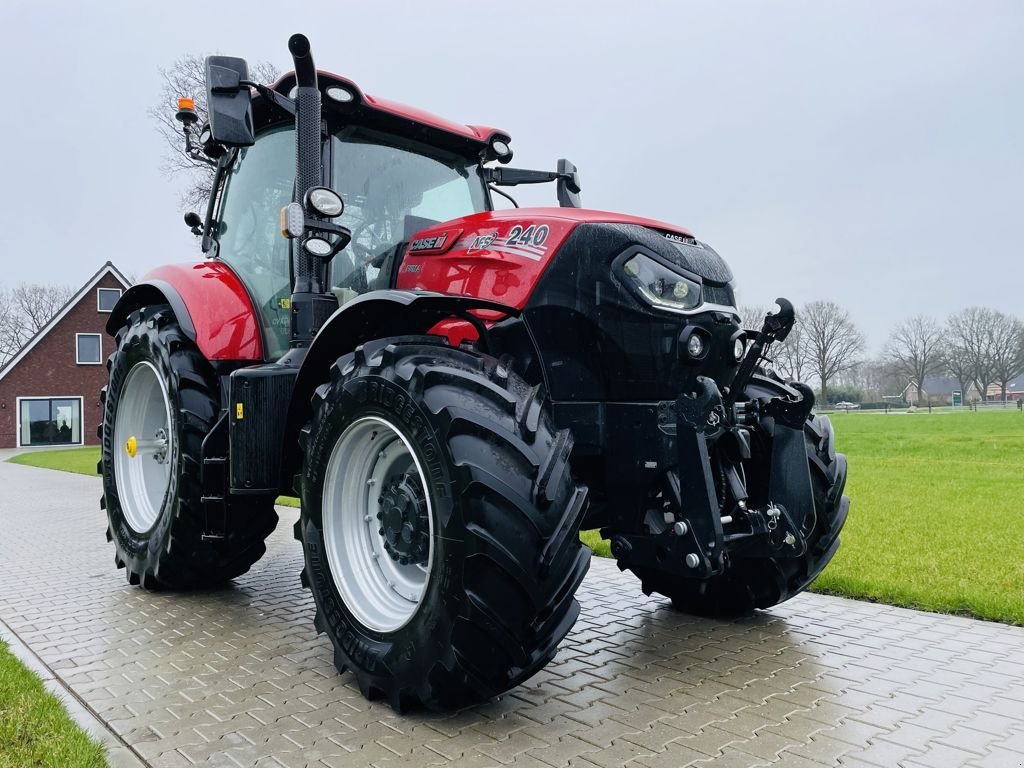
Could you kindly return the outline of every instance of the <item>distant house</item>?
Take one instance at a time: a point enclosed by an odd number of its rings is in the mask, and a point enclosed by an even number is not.
[[[926,378],[924,382],[924,389],[927,394],[925,399],[930,399],[933,404],[949,405],[952,401],[952,395],[954,391],[960,391],[962,396],[961,401],[964,405],[981,400],[978,388],[973,383],[968,385],[966,393],[962,391],[960,382],[952,377],[935,376]]]
[[[1024,400],[1024,374],[1008,382],[1006,393],[1006,400]],[[1001,384],[992,384],[988,387],[986,400],[990,401],[1001,401],[1004,399]]]
[[[925,389],[934,403],[950,404],[952,392],[961,390],[961,385],[956,379],[947,377],[930,377],[925,380]],[[966,404],[985,400],[990,402],[1003,400],[1001,386],[997,384],[989,384],[985,398],[980,397],[980,389],[973,383],[968,386],[968,391],[964,394],[962,402]],[[1024,400],[1024,374],[1008,382],[1006,400]]]
[[[0,368],[0,448],[97,444],[96,427],[102,416],[98,395],[107,378],[106,359],[113,350],[111,338],[106,335],[104,327],[110,312],[130,283],[112,263],[107,262],[56,314],[52,319]]]

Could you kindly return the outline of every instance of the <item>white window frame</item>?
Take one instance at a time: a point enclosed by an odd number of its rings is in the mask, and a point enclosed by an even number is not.
[[[101,313],[112,313],[112,309],[107,310],[101,309],[100,298],[99,298],[102,291],[116,291],[118,295],[118,300],[123,294],[123,289],[119,288],[99,287],[97,290],[97,311]]]
[[[86,428],[84,402],[84,396],[61,396],[40,395],[36,396],[30,396],[16,397],[16,448],[58,449],[70,446],[83,446],[85,442]],[[30,444],[24,446],[21,441],[22,429],[22,418],[21,403],[25,400],[78,400],[80,408],[79,412],[80,418],[80,433],[78,442],[56,445],[44,445],[34,446]]]
[[[75,341],[76,363],[78,365],[101,365],[103,360],[103,342],[101,333],[75,333]],[[99,342],[99,353],[97,361],[83,361],[79,359],[79,338],[86,336],[93,336],[98,338]]]

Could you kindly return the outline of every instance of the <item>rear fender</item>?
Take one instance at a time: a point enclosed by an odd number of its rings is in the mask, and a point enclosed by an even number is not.
[[[108,319],[106,330],[112,337],[126,323],[130,313],[144,306],[162,302],[170,305],[184,334],[195,343],[208,361],[245,361],[260,362],[264,361],[263,342],[259,321],[249,295],[239,279],[227,264],[212,259],[200,263],[168,265],[152,270],[137,284],[124,293]]]
[[[405,335],[420,335],[433,331],[443,321],[453,317],[472,317],[475,324],[480,322],[470,311],[493,318],[518,315],[518,310],[489,300],[419,291],[381,290],[362,295],[342,306],[325,323],[310,346],[301,364],[291,402],[285,437],[285,478],[299,471],[301,459],[289,447],[297,444],[299,430],[311,418],[311,399],[317,386],[328,380],[331,365],[341,356],[355,350],[359,345],[372,340]]]

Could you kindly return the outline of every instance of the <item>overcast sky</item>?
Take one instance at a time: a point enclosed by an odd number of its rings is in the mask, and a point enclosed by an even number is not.
[[[412,104],[458,121],[493,125],[511,132],[518,166],[553,168],[557,157],[568,156],[581,170],[585,206],[657,217],[687,227],[731,262],[742,302],[766,304],[780,294],[798,303],[823,297],[847,306],[876,351],[895,322],[920,312],[941,317],[974,303],[1024,316],[1024,265],[1020,246],[1024,191],[1024,2],[596,2],[334,2],[261,4],[252,2],[96,3],[89,9],[68,3],[4,0],[0,12],[0,69],[9,77],[0,129],[5,184],[0,187],[0,282],[83,282],[105,259],[138,276],[160,263],[198,259],[195,241],[181,222],[180,184],[160,173],[162,147],[147,112],[160,92],[159,69],[184,53],[219,52],[288,67],[287,38],[294,31],[309,35],[318,66],[350,76],[369,93]],[[544,188],[526,201],[554,199],[554,188]]]

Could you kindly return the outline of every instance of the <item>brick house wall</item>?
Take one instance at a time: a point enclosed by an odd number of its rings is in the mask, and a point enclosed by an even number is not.
[[[96,428],[102,417],[102,409],[99,403],[99,391],[107,380],[106,359],[113,350],[114,340],[105,333],[105,325],[110,313],[98,311],[97,292],[100,287],[126,290],[128,286],[107,266],[90,280],[80,297],[70,308],[66,315],[45,331],[22,359],[4,369],[0,384],[0,448],[17,448],[19,419],[18,398],[81,397],[81,438],[84,445],[97,445]],[[101,333],[101,364],[78,364],[76,360],[76,334]]]

